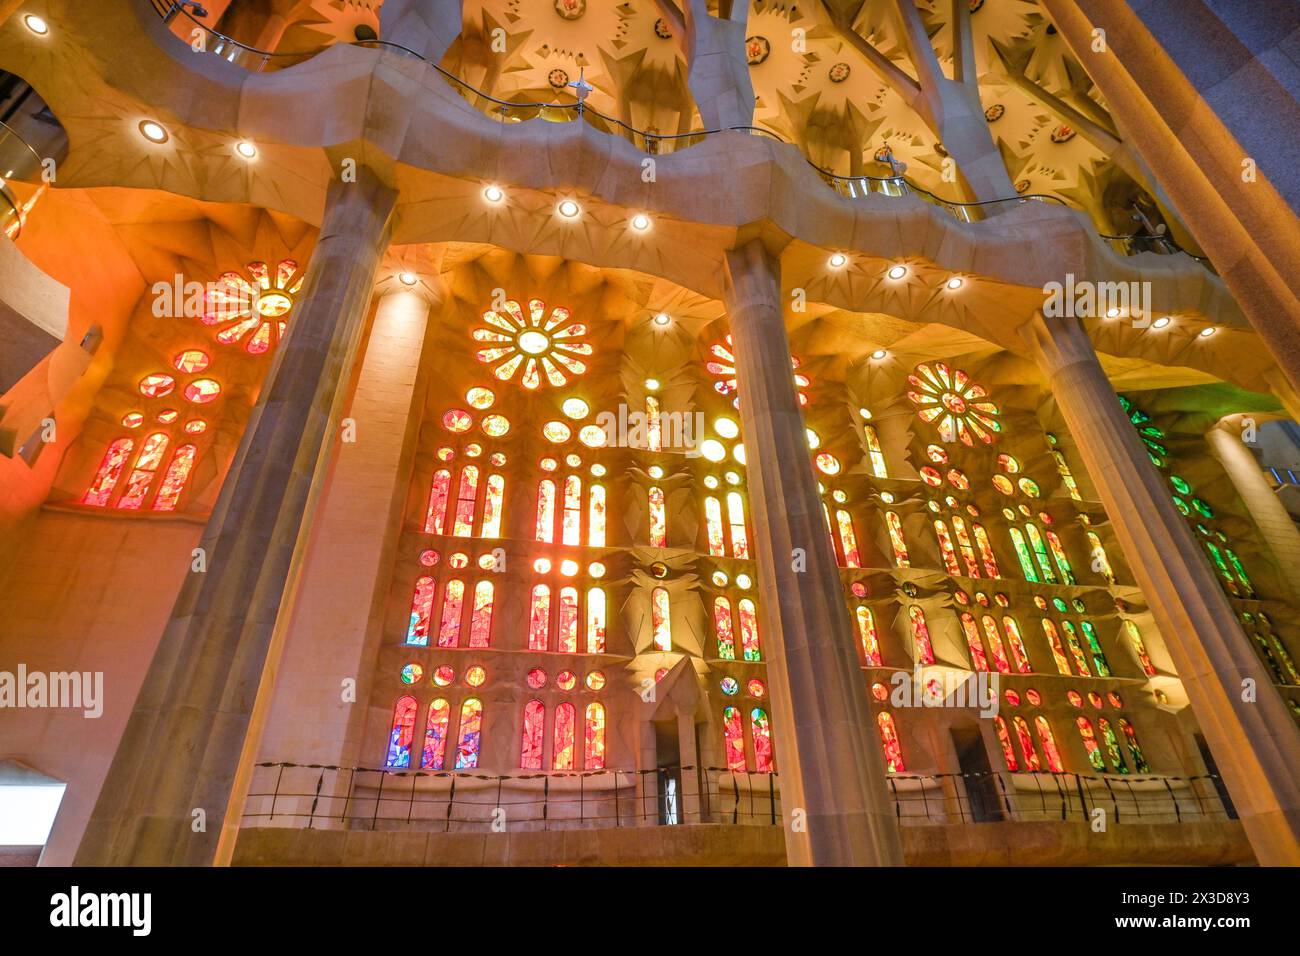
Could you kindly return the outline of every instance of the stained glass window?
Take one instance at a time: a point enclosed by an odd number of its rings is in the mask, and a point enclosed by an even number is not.
[[[572,475],[565,478],[564,487],[564,500],[562,522],[562,542],[566,545],[581,545],[582,482],[580,476]]]
[[[714,599],[713,612],[715,630],[718,646],[719,657],[724,660],[735,660],[735,639],[732,612],[730,601],[725,597],[719,596]]]
[[[892,715],[883,711],[877,715],[877,722],[884,752],[888,773],[902,773],[906,771],[899,739]]]
[[[873,475],[878,478],[888,478],[885,459],[881,447],[878,435],[874,426],[868,424],[863,426],[866,445]]]
[[[163,433],[156,433],[146,437],[133,469],[128,476],[126,489],[117,502],[117,509],[139,509],[143,503],[169,442],[168,436]]]
[[[1080,625],[1091,653],[1095,669],[1098,677],[1107,677],[1111,675],[1107,660],[1101,647],[1095,627],[1090,621],[1082,620]]]
[[[573,770],[575,757],[576,713],[574,704],[565,702],[558,705],[555,712],[554,731],[553,770]]]
[[[951,576],[961,576],[962,572],[955,555],[952,543],[946,524],[940,519],[933,522],[942,560],[946,571]]]
[[[605,593],[600,587],[592,587],[587,592],[587,602],[586,653],[604,653],[606,640],[606,598]]]
[[[1060,674],[1071,677],[1072,673],[1069,660],[1066,656],[1055,623],[1044,617],[1041,621],[1043,631],[1048,640],[1053,656],[1054,661]]]
[[[544,479],[539,482],[536,522],[536,539],[541,542],[549,543],[553,542],[554,536],[555,503],[556,491],[555,483],[550,479]]]
[[[444,531],[445,514],[449,497],[451,476],[449,471],[445,469],[440,469],[433,475],[424,528],[425,533],[437,534],[442,535]]]
[[[550,588],[544,584],[537,584],[533,589],[531,598],[528,649],[534,651],[547,651],[549,642],[550,594]]]
[[[192,469],[197,450],[194,445],[185,445],[176,449],[153,504],[153,510],[170,511],[175,509],[181,493]]]
[[[445,755],[450,714],[450,706],[447,700],[438,697],[430,703],[421,760],[421,769],[444,770]]]
[[[963,518],[954,514],[951,519],[953,533],[957,540],[958,546],[968,577],[975,578],[980,577],[980,567],[968,532]]]
[[[414,736],[414,729],[418,705],[415,697],[407,695],[400,698],[395,705],[385,766],[389,768],[410,768],[411,748]]]
[[[1014,716],[1013,722],[1026,770],[1033,772],[1041,771],[1041,765],[1027,724],[1022,716]]]
[[[668,591],[661,587],[653,589],[651,597],[653,643],[657,650],[668,651],[672,649],[671,636],[671,618]]]
[[[1035,724],[1040,742],[1049,771],[1056,773],[1063,773],[1064,769],[1051,727],[1046,718],[1040,715],[1035,718]]]
[[[481,537],[488,539],[494,539],[500,537],[505,484],[503,476],[494,474],[488,476],[486,483],[486,490]]]
[[[754,708],[751,712],[751,732],[755,754],[755,763],[756,771],[760,773],[769,773],[773,771],[773,755],[770,724],[766,712],[760,708]]]
[[[467,465],[461,471],[454,518],[453,535],[459,537],[467,537],[472,535],[477,498],[477,492],[479,472],[477,466]]]
[[[1004,616],[1002,620],[1009,648],[1017,670],[1021,673],[1031,673],[1031,664],[1017,623],[1011,616]]]
[[[1130,722],[1124,718],[1120,718],[1118,722],[1122,732],[1125,736],[1130,752],[1133,758],[1136,770],[1140,773],[1150,773],[1150,768],[1145,759],[1137,738],[1135,730]]]
[[[1014,526],[1009,528],[1009,534],[1023,573],[1027,581],[1038,584],[1039,578],[1034,563],[1033,557],[1026,543],[1024,536],[1020,530]]]
[[[734,491],[727,494],[727,513],[730,529],[733,557],[740,559],[749,559],[749,553],[745,523],[743,499],[739,493]]]
[[[987,659],[977,624],[973,616],[967,612],[961,612],[959,619],[971,654],[973,670],[987,672],[989,668]]]
[[[705,498],[706,528],[710,556],[725,556],[726,552],[723,534],[723,530],[721,506],[718,499],[710,496]]]
[[[1049,584],[1057,584],[1057,579],[1050,562],[1046,546],[1038,528],[1033,523],[1026,523],[1025,529],[1034,558],[1042,574],[1043,580]]]
[[[1100,574],[1112,585],[1117,581],[1105,550],[1098,535],[1094,532],[1090,531],[1085,533],[1090,543],[1094,571]]]
[[[728,770],[735,772],[743,772],[747,769],[741,712],[736,706],[729,706],[724,708],[722,717],[723,723],[725,757]]]
[[[1004,719],[1000,716],[994,716],[994,722],[997,734],[1007,768],[1010,772],[1018,772],[1019,766]]]
[[[867,666],[881,666],[882,662],[878,638],[872,613],[865,605],[859,605],[855,610],[855,618]]]
[[[925,616],[922,608],[917,605],[910,605],[908,611],[913,633],[915,656],[918,663],[929,665],[935,662],[931,640]]]
[[[667,547],[666,530],[665,497],[662,489],[658,487],[651,487],[648,494],[650,527],[650,546],[658,548]]]
[[[1060,539],[1053,531],[1046,531],[1044,535],[1052,552],[1053,558],[1060,573],[1063,583],[1067,585],[1076,585],[1076,580]]]
[[[895,512],[890,511],[885,513],[885,517],[896,566],[902,568],[910,567],[909,556],[900,518]]]
[[[406,640],[406,645],[427,646],[429,640],[430,622],[436,585],[433,578],[425,576],[417,579],[412,604]]]
[[[440,619],[438,641],[438,647],[449,648],[458,646],[465,590],[465,583],[457,578],[446,583]]]
[[[999,409],[994,403],[983,401],[988,395],[983,387],[972,382],[965,371],[951,369],[942,362],[917,365],[914,374],[908,376],[908,382],[915,388],[906,395],[918,408],[918,418],[937,427],[940,439],[946,443],[960,441],[968,447],[974,447],[973,437],[988,446],[1002,427],[998,421]]]
[[[997,578],[1001,576],[999,568],[987,534],[983,526],[977,523],[972,523],[972,531],[979,551],[986,575],[990,578]]]
[[[836,512],[836,517],[845,566],[852,568],[861,568],[861,559],[852,519],[847,510],[839,509]]]
[[[486,648],[490,646],[491,628],[494,599],[494,585],[490,582],[485,580],[478,582],[475,586],[471,616],[469,647],[474,648]]]
[[[585,736],[584,767],[588,771],[604,769],[606,761],[605,736],[606,719],[604,706],[598,702],[592,702],[586,707],[584,724]]]
[[[455,765],[456,770],[477,768],[478,764],[481,741],[482,713],[482,704],[477,698],[470,698],[463,703],[460,714],[459,735]]]
[[[83,499],[84,504],[103,507],[109,500],[125,465],[134,447],[133,439],[119,438],[109,445],[94,478]]]
[[[541,770],[543,765],[544,728],[545,722],[545,706],[540,700],[532,699],[527,702],[524,708],[522,733],[520,767],[527,770]]]
[[[1098,717],[1098,727],[1112,766],[1121,774],[1129,774],[1129,769],[1120,748],[1119,742],[1108,720],[1104,717]]]
[[[1010,673],[1011,668],[1000,638],[998,625],[995,619],[989,615],[983,615],[981,621],[989,650],[993,657],[997,670],[1001,673]]]
[[[576,653],[578,648],[579,609],[578,604],[578,591],[573,586],[561,587],[559,594],[559,606],[556,650],[562,653]]]
[[[1106,772],[1106,765],[1091,724],[1086,717],[1080,716],[1076,718],[1076,723],[1090,763],[1093,768],[1102,772]]]
[[[647,395],[646,401],[647,437],[648,451],[660,451],[662,447],[662,432],[660,410],[660,403],[654,395]]]
[[[760,661],[761,657],[756,610],[754,603],[748,599],[741,599],[737,606],[740,627],[743,656],[744,660],[752,662]]]

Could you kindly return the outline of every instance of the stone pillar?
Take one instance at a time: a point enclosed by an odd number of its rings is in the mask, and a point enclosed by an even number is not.
[[[462,0],[385,0],[380,10],[380,39],[399,44],[424,56],[435,64],[440,62],[452,44],[462,33]]]
[[[699,769],[700,764],[696,743],[696,732],[693,712],[678,712],[677,723],[679,742],[679,763],[681,767],[680,820],[682,824],[701,823],[701,804],[698,784],[701,777]]]
[[[354,183],[332,183],[306,284],[201,542],[207,570],[187,576],[148,672],[74,862],[79,865],[205,865],[230,861],[238,819],[285,638],[287,615],[281,614],[296,585],[312,517],[335,442],[346,383],[355,357],[377,267],[384,250],[396,194],[363,167]],[[198,810],[206,820],[204,833],[191,829]]]
[[[1166,483],[1152,465],[1136,433],[1122,409],[1083,328],[1073,319],[1046,319],[1038,315],[1024,333],[1095,484],[1134,575],[1147,600],[1260,863],[1264,865],[1300,865],[1300,733],[1238,623],[1236,615],[1185,520],[1173,506]],[[1243,681],[1253,680],[1259,699],[1243,702]]]
[[[1290,515],[1273,490],[1257,460],[1243,441],[1240,427],[1226,418],[1207,432],[1206,439],[1212,452],[1222,465],[1247,509],[1252,521],[1271,553],[1281,573],[1280,577],[1288,591],[1287,597],[1300,607],[1300,592],[1293,576],[1296,569],[1300,569],[1300,533]]]
[[[901,843],[885,783],[885,769],[872,733],[865,683],[823,513],[792,377],[790,349],[784,324],[778,268],[757,239],[728,253],[725,296],[735,351],[752,507],[764,643],[767,648],[787,853],[791,865],[902,865]],[[790,828],[799,810],[805,811],[803,831]],[[796,572],[796,548],[804,560]]]
[[[706,0],[685,0],[688,68],[688,85],[706,130],[752,126],[755,100],[745,49],[745,16],[748,4],[736,6],[737,19],[724,19],[709,15]]]

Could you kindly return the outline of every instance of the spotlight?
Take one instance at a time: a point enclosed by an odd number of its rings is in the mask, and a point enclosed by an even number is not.
[[[1211,326],[1201,330],[1199,336],[1203,338],[1207,338],[1215,334],[1217,330],[1215,327]]]
[[[647,231],[651,225],[651,221],[648,215],[641,213],[637,213],[630,219],[630,224],[633,229],[639,232]]]
[[[29,14],[24,17],[24,23],[29,30],[33,33],[40,36],[48,35],[49,29],[47,22],[42,18],[33,14]]]
[[[845,254],[837,252],[833,254],[829,257],[829,264],[831,268],[838,269],[847,264],[848,258]]]
[[[418,277],[416,274],[409,272],[402,272],[398,274],[399,281],[404,285],[409,287],[416,285],[418,281]]]
[[[139,123],[139,130],[144,137],[151,142],[158,144],[166,142],[169,137],[167,131],[157,122],[150,120],[144,120]]]
[[[1113,318],[1118,317],[1120,313],[1120,309],[1113,306],[1107,310],[1106,317],[1109,318]]]
[[[887,357],[888,353],[886,349],[879,349],[872,352],[870,357],[874,360],[881,360]]]
[[[660,382],[656,379],[652,378],[645,379],[644,386],[648,392],[654,392],[658,390],[660,386]]]
[[[577,202],[571,199],[562,200],[558,205],[557,210],[560,215],[565,218],[570,219],[576,218],[581,213],[581,208]]]
[[[655,315],[653,319],[654,324],[661,327],[669,325],[671,322],[671,317],[662,312]]]
[[[902,265],[895,265],[888,270],[887,274],[889,278],[896,280],[903,278],[907,273],[907,268]]]
[[[235,150],[238,155],[247,160],[251,160],[257,156],[257,149],[253,143],[247,140],[236,143]]]
[[[964,279],[958,276],[953,276],[946,282],[946,287],[951,290],[955,290],[961,288],[964,283]]]
[[[500,203],[505,197],[504,191],[498,186],[494,185],[490,185],[484,188],[483,193],[484,198],[489,202],[495,204]]]
[[[1157,329],[1162,329],[1171,324],[1172,320],[1169,316],[1163,316],[1152,321],[1152,328]]]

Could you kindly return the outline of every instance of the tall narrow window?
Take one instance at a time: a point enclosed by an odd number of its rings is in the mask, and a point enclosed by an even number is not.
[[[555,482],[550,479],[544,479],[539,483],[537,504],[536,523],[536,541],[552,544],[554,538],[555,507],[556,489]]]
[[[1015,552],[1026,580],[1032,583],[1039,583],[1039,577],[1034,565],[1033,557],[1026,543],[1022,533],[1017,527],[1010,527],[1009,532]]]
[[[1041,765],[1026,721],[1021,716],[1015,716],[1013,721],[1025,766],[1028,771],[1037,772],[1041,770]]]
[[[953,515],[951,521],[953,532],[957,540],[959,550],[964,564],[966,568],[968,577],[975,578],[980,577],[980,565],[976,558],[975,551],[964,521],[960,516]]]
[[[563,702],[556,708],[554,722],[553,770],[573,770],[575,756],[576,712],[573,703]]]
[[[961,612],[959,618],[971,655],[973,669],[980,672],[987,672],[989,668],[987,659],[977,624],[973,615],[967,612]]]
[[[1017,772],[1019,767],[1004,719],[1000,716],[994,716],[994,722],[997,734],[1007,768],[1010,772]]]
[[[646,398],[647,442],[649,451],[660,451],[662,447],[662,428],[660,403],[656,397],[649,394]]]
[[[562,522],[562,543],[566,545],[581,545],[582,479],[576,475],[570,475],[565,478],[564,487],[564,498]]]
[[[599,654],[605,652],[606,640],[606,598],[605,593],[600,587],[592,587],[587,591],[586,638],[586,652],[590,654]]]
[[[735,660],[735,638],[731,604],[727,597],[719,596],[714,599],[713,612],[716,638],[717,638],[719,658],[723,660]]]
[[[883,478],[888,477],[885,459],[881,447],[877,431],[871,424],[863,425],[865,441],[872,470],[874,477]]]
[[[421,769],[444,770],[445,755],[450,714],[450,706],[447,700],[438,697],[430,703],[421,760]]]
[[[883,711],[877,715],[877,721],[885,757],[888,773],[902,773],[906,770],[901,750],[901,746],[893,718],[888,712]]]
[[[134,447],[134,441],[128,438],[120,438],[111,443],[107,449],[98,470],[83,499],[84,504],[103,507],[108,502]]]
[[[743,657],[745,661],[756,662],[761,660],[761,655],[756,610],[754,603],[746,598],[739,601],[737,607],[739,619]]]
[[[1080,626],[1090,651],[1095,669],[1099,677],[1109,677],[1111,673],[1108,663],[1100,644],[1098,635],[1094,626],[1090,621],[1082,620]]]
[[[579,617],[578,592],[575,587],[568,586],[560,588],[556,651],[563,653],[576,653],[578,649],[578,637]]]
[[[846,567],[857,568],[861,567],[861,560],[852,519],[846,510],[840,509],[835,513]]]
[[[532,651],[548,651],[549,637],[550,603],[550,588],[544,584],[539,584],[534,587],[531,595],[528,648]]]
[[[935,663],[932,645],[927,623],[922,608],[916,605],[910,605],[908,612],[912,627],[916,662],[927,665]]]
[[[1061,629],[1065,636],[1067,646],[1073,658],[1079,676],[1087,677],[1092,676],[1087,665],[1087,662],[1078,639],[1077,632],[1072,622],[1064,619],[1061,623]]]
[[[983,615],[981,620],[989,650],[993,657],[996,668],[1001,673],[1010,673],[1011,668],[1000,638],[998,625],[995,619],[989,615]]]
[[[477,768],[480,754],[482,718],[482,704],[477,698],[470,698],[463,703],[460,714],[459,735],[454,769],[459,770]]]
[[[523,715],[520,767],[526,770],[541,770],[543,766],[545,722],[545,706],[540,700],[532,699],[525,704]]]
[[[727,513],[732,545],[732,555],[739,559],[749,559],[749,552],[746,532],[743,497],[737,492],[733,491],[727,494]]]
[[[385,766],[389,768],[409,768],[416,716],[418,706],[415,697],[407,695],[399,699],[395,705]]]
[[[453,529],[453,535],[457,537],[472,537],[477,498],[479,472],[477,466],[467,465],[462,469],[458,486]]]
[[[162,433],[156,433],[146,438],[134,466],[128,477],[126,488],[116,505],[120,509],[139,509],[148,493],[155,475],[169,442],[168,436]]]
[[[1000,571],[987,534],[983,526],[977,523],[972,523],[972,532],[979,550],[986,575],[990,578],[1000,578]]]
[[[603,769],[606,763],[605,734],[606,717],[604,705],[598,702],[594,702],[586,706],[584,728],[585,749],[584,758],[584,768],[589,771]]]
[[[723,723],[725,757],[728,770],[735,772],[744,772],[747,767],[741,713],[738,707],[728,706],[724,709],[722,717]]]
[[[427,646],[429,642],[430,622],[436,585],[433,578],[425,576],[417,579],[413,596],[406,644],[416,646]]]
[[[773,769],[773,755],[770,724],[766,712],[760,708],[754,708],[751,712],[751,733],[755,754],[755,768],[758,773],[771,773]]]
[[[444,533],[445,517],[450,491],[450,472],[445,469],[440,469],[433,475],[424,528],[425,533],[436,534],[440,535]]]
[[[723,528],[721,506],[718,499],[710,496],[705,498],[706,527],[709,551],[710,556],[725,556],[726,552],[723,534]]]
[[[1051,530],[1043,532],[1050,548],[1053,558],[1060,573],[1063,583],[1067,585],[1073,585],[1077,583],[1060,538]]]
[[[481,536],[486,539],[494,539],[500,537],[504,496],[504,477],[495,474],[487,477],[483,521]]]
[[[1093,561],[1093,567],[1111,584],[1117,583],[1115,575],[1099,536],[1094,532],[1088,531],[1086,535],[1091,545],[1091,554]]]
[[[652,613],[652,626],[653,642],[657,650],[664,651],[670,651],[672,646],[671,641],[671,617],[668,591],[661,587],[653,588],[651,597]]]
[[[1112,766],[1121,774],[1129,774],[1129,769],[1122,753],[1117,737],[1108,720],[1101,716],[1098,720],[1098,727]]]
[[[1120,718],[1118,722],[1125,737],[1137,771],[1144,774],[1150,772],[1150,768],[1145,759],[1134,728],[1127,719]]]
[[[1011,616],[1003,616],[1002,621],[1007,640],[1016,669],[1021,673],[1027,674],[1031,672],[1031,664],[1017,623]]]
[[[867,666],[881,666],[882,661],[878,638],[872,612],[864,605],[859,605],[855,610],[855,618]]]
[[[953,576],[961,576],[962,571],[957,561],[948,529],[944,521],[936,519],[933,524],[940,551],[941,556],[946,572]]]
[[[1060,451],[1053,450],[1051,453],[1056,463],[1060,475],[1072,499],[1080,502],[1082,498],[1076,482],[1063,455]]]
[[[665,498],[663,490],[657,487],[651,487],[648,493],[650,536],[650,546],[658,548],[667,547],[666,530]]]
[[[1081,716],[1076,719],[1076,724],[1086,751],[1090,765],[1095,769],[1102,772],[1106,772],[1106,765],[1092,727],[1087,718]]]
[[[1066,656],[1055,623],[1049,619],[1043,618],[1040,623],[1047,638],[1059,673],[1066,676],[1073,676],[1069,660]]]
[[[470,626],[469,647],[474,648],[485,648],[490,647],[491,627],[494,603],[494,584],[485,580],[477,583],[474,590]]]
[[[1059,752],[1050,725],[1045,717],[1039,716],[1034,719],[1038,736],[1049,771],[1055,773],[1063,773],[1064,769]]]
[[[1057,584],[1057,578],[1052,568],[1046,546],[1037,527],[1031,523],[1026,523],[1025,529],[1033,555],[1040,570],[1044,581],[1049,584]]]
[[[444,592],[439,628],[438,647],[458,647],[465,590],[465,583],[460,580],[452,580],[447,582]]]
[[[602,485],[595,484],[589,488],[588,545],[592,547],[604,547],[606,543],[606,491]]]
[[[1144,672],[1148,676],[1155,676],[1157,672],[1148,654],[1140,631],[1137,624],[1131,620],[1125,619],[1124,624]]]
[[[908,551],[902,528],[901,521],[895,512],[890,511],[885,513],[885,517],[896,566],[902,568],[910,567]]]
[[[197,449],[193,444],[182,446],[176,450],[154,501],[153,509],[159,511],[170,511],[175,509],[180,495],[192,471]]]

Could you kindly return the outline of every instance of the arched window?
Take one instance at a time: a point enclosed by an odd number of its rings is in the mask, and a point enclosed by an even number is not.
[[[424,529],[425,533],[436,534],[440,535],[444,533],[445,517],[450,491],[450,471],[443,468],[433,473]]]
[[[1090,543],[1093,568],[1112,584],[1116,583],[1115,575],[1099,536],[1095,532],[1089,531],[1085,533]]]
[[[877,432],[873,425],[868,424],[863,426],[865,441],[872,470],[874,477],[883,478],[888,477],[886,464]]]
[[[980,553],[986,576],[990,578],[1000,578],[1000,571],[987,534],[983,526],[977,523],[972,523],[972,531]]]
[[[1037,772],[1041,770],[1040,762],[1026,721],[1021,716],[1015,716],[1013,721],[1025,766],[1028,771]]]
[[[1019,529],[1013,526],[1009,528],[1009,534],[1024,576],[1026,580],[1032,583],[1039,583],[1039,577],[1034,565],[1033,558],[1022,533]]]
[[[1049,771],[1056,773],[1063,773],[1064,769],[1058,749],[1050,726],[1046,718],[1042,716],[1036,716],[1035,723],[1039,739]]]
[[[723,711],[724,748],[727,767],[731,772],[743,772],[747,769],[741,712],[736,706],[727,706]]]
[[[477,498],[479,472],[477,466],[467,464],[461,471],[457,494],[453,531],[453,537],[472,537]]]
[[[478,764],[481,744],[482,704],[477,698],[470,698],[463,703],[460,714],[459,735],[455,765],[456,770],[477,768]]]
[[[883,711],[877,715],[877,721],[885,757],[888,773],[900,773],[906,770],[901,750],[901,746],[893,718],[888,712]]]
[[[1069,585],[1076,585],[1076,580],[1060,539],[1053,531],[1047,530],[1044,534],[1064,584]]]
[[[749,552],[746,532],[743,497],[738,492],[732,491],[727,494],[727,512],[730,529],[733,557],[740,559],[749,559]]]
[[[578,649],[578,637],[579,617],[578,592],[575,587],[567,586],[561,588],[559,595],[557,642],[556,651],[563,653],[576,653]]]
[[[969,578],[980,578],[980,567],[968,532],[963,518],[954,514],[951,519],[953,532],[957,540],[958,547]]]
[[[754,708],[751,712],[751,733],[755,754],[755,763],[756,771],[760,773],[771,773],[773,769],[773,753],[770,724],[766,712],[760,708]]]
[[[1060,475],[1072,499],[1077,501],[1081,501],[1082,497],[1064,456],[1060,451],[1053,450],[1051,453],[1056,463]]]
[[[605,733],[605,710],[603,704],[594,701],[585,708],[585,743],[584,768],[589,771],[604,769],[606,762]]]
[[[1144,774],[1150,772],[1150,768],[1145,759],[1134,728],[1126,718],[1120,718],[1118,722],[1122,732],[1124,734],[1137,771]]]
[[[189,444],[176,449],[155,499],[153,509],[159,511],[170,511],[175,509],[180,495],[191,473],[197,451],[195,445]]]
[[[449,648],[458,646],[465,590],[465,585],[462,580],[454,579],[447,582],[445,587],[440,620],[438,640],[438,647]]]
[[[469,647],[474,648],[486,648],[490,646],[491,630],[494,602],[494,587],[491,582],[484,580],[477,583],[474,591],[470,625]]]
[[[762,661],[756,610],[754,602],[746,598],[740,600],[737,605],[740,628],[743,657],[745,661],[754,662]]]
[[[967,612],[960,612],[959,619],[971,654],[973,670],[986,673],[989,669],[987,659],[977,624],[973,615]]]
[[[1124,624],[1144,672],[1148,676],[1155,676],[1157,672],[1148,654],[1138,626],[1134,621],[1125,619]]]
[[[590,547],[604,547],[606,543],[606,491],[602,485],[594,484],[589,488],[588,543]]]
[[[430,622],[436,585],[433,578],[425,576],[417,579],[411,608],[406,644],[416,646],[427,646],[429,641]]]
[[[1010,772],[1017,772],[1019,767],[1005,722],[1001,716],[994,716],[994,722],[997,734],[1007,768]]]
[[[605,593],[600,587],[592,587],[587,591],[586,640],[586,652],[590,654],[604,653],[606,644],[606,598]]]
[[[955,555],[952,542],[946,524],[941,520],[935,519],[933,524],[940,551],[941,557],[947,573],[953,576],[961,576],[962,572]]]
[[[417,708],[417,703],[415,697],[407,695],[399,699],[395,705],[385,766],[389,768],[409,768]]]
[[[581,545],[582,479],[576,475],[570,475],[565,478],[564,487],[564,502],[562,520],[562,543],[566,545]]]
[[[168,435],[161,433],[156,433],[147,437],[127,481],[127,486],[117,503],[117,508],[130,510],[139,509],[148,493],[155,475],[169,442]]]
[[[1003,616],[1002,621],[1013,660],[1018,671],[1026,674],[1032,672],[1031,664],[1017,622],[1011,616]]]
[[[839,509],[836,513],[836,517],[845,564],[849,568],[861,568],[861,560],[852,519],[847,510]]]
[[[1085,748],[1089,762],[1094,769],[1102,772],[1106,772],[1106,766],[1091,724],[1086,717],[1081,716],[1076,718],[1076,725]]]
[[[1072,676],[1070,663],[1064,652],[1057,629],[1054,622],[1047,618],[1042,618],[1041,625],[1044,633],[1047,638],[1059,673],[1066,676]]]
[[[558,705],[555,712],[554,729],[553,770],[573,770],[575,758],[576,712],[573,703],[565,702]]]
[[[500,534],[504,501],[504,477],[495,474],[487,476],[483,523],[481,537],[487,539],[499,538]]]
[[[532,651],[547,651],[549,642],[550,596],[550,588],[544,584],[537,584],[532,591],[531,600],[528,649]]]
[[[421,769],[444,770],[445,755],[450,714],[450,706],[447,700],[440,698],[431,701],[426,727],[424,744],[421,761]]]
[[[902,528],[901,521],[895,512],[890,511],[885,513],[886,523],[890,539],[895,561],[897,567],[904,568],[910,567],[910,562],[907,547]]]
[[[1082,620],[1080,626],[1090,651],[1096,672],[1099,677],[1107,677],[1112,675],[1106,658],[1100,644],[1099,637],[1094,626],[1090,621]]]
[[[710,496],[705,498],[706,527],[709,551],[710,556],[725,556],[726,552],[724,543],[721,505],[715,497]]]
[[[536,522],[536,541],[552,544],[554,538],[555,508],[556,488],[555,483],[550,479],[543,479],[539,484],[538,492]]]
[[[1038,529],[1033,523],[1026,523],[1025,529],[1034,558],[1041,572],[1043,580],[1049,584],[1057,584],[1057,579],[1051,565],[1046,546]]]
[[[1061,629],[1065,636],[1067,645],[1074,660],[1079,676],[1087,677],[1091,676],[1087,663],[1077,636],[1077,632],[1072,622],[1064,619],[1061,623]]]
[[[665,498],[662,489],[657,487],[651,487],[648,494],[650,533],[650,546],[658,548],[667,547],[666,528]]]
[[[908,611],[913,633],[915,658],[918,663],[929,665],[935,663],[932,645],[927,623],[922,608],[916,605],[910,605]]]
[[[523,719],[520,768],[527,770],[541,770],[543,766],[543,754],[545,723],[545,706],[540,700],[532,699],[527,702],[524,709]]]
[[[863,648],[865,660],[868,666],[881,666],[882,661],[876,629],[872,612],[864,605],[858,605],[855,610],[855,618],[861,643]]]
[[[662,447],[662,427],[660,411],[660,404],[657,398],[649,394],[646,399],[647,439],[648,451],[660,451]]]
[[[119,438],[109,445],[104,455],[99,468],[83,499],[84,504],[102,507],[108,503],[134,446],[133,440],[128,438]]]
[[[661,587],[653,588],[651,597],[652,613],[652,626],[653,642],[656,648],[661,651],[670,651],[672,647],[671,638],[671,619],[669,597],[667,590]]]
[[[714,599],[713,614],[719,658],[723,660],[735,660],[735,636],[731,605],[729,599],[723,596],[719,596]]]
[[[991,615],[983,615],[981,621],[989,649],[993,657],[996,668],[1001,673],[1011,673],[1010,665],[1000,639],[997,621]]]
[[[1098,720],[1098,727],[1112,766],[1121,774],[1129,774],[1129,769],[1123,755],[1117,738],[1108,720],[1101,716]]]

